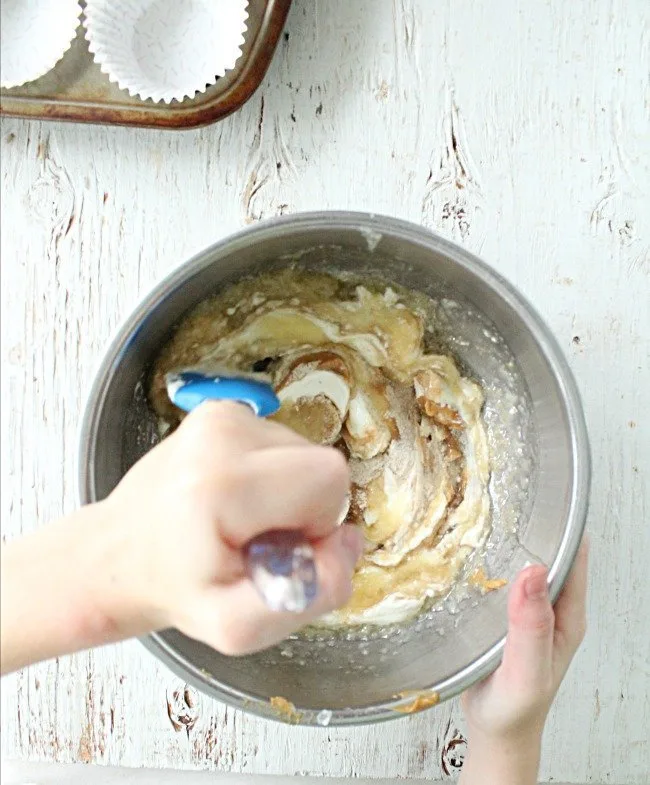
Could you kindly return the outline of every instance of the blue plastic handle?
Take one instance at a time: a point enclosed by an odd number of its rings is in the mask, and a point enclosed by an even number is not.
[[[229,400],[248,405],[257,416],[266,417],[278,411],[280,403],[271,386],[263,381],[248,378],[225,376],[208,376],[192,371],[185,371],[167,376],[168,393],[172,403],[188,413],[207,400]]]

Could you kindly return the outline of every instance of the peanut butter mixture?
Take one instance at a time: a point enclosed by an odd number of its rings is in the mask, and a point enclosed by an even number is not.
[[[274,418],[316,443],[335,446],[347,456],[353,481],[346,520],[362,527],[367,545],[355,575],[353,596],[347,606],[321,620],[326,626],[397,623],[415,614],[428,598],[439,597],[450,589],[471,552],[484,541],[489,529],[489,461],[485,431],[481,416],[483,397],[479,385],[461,375],[452,357],[424,351],[425,317],[409,297],[384,286],[354,285],[328,275],[289,270],[241,282],[200,305],[184,320],[155,363],[148,394],[165,432],[177,426],[184,414],[170,403],[165,386],[166,372],[217,367],[268,373],[282,406]]]

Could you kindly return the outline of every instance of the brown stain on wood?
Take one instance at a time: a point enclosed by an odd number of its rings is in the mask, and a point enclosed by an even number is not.
[[[460,112],[455,100],[453,87],[447,87],[448,99],[448,108],[443,117],[443,144],[440,150],[434,154],[433,162],[429,167],[421,206],[422,216],[436,228],[448,231],[458,239],[465,240],[472,234],[476,234],[475,220],[481,218],[484,200],[475,167],[472,162]],[[481,228],[480,233],[485,234]]]
[[[92,738],[93,734],[92,729],[92,725],[87,723],[84,727],[79,742],[77,753],[77,761],[88,764],[92,762],[93,758],[93,742]]]
[[[443,773],[446,777],[456,776],[463,766],[467,747],[467,741],[457,728],[455,729],[451,739],[444,744],[441,754],[441,766]]]
[[[389,89],[388,85],[384,79],[380,84],[375,93],[375,97],[377,101],[381,102],[385,102],[388,98],[389,94]]]
[[[174,689],[172,692],[167,694],[166,702],[167,716],[175,732],[178,733],[184,729],[189,739],[191,732],[194,728],[200,716],[199,702],[197,693],[187,684],[182,688]]]
[[[77,750],[77,759],[83,763],[89,763],[93,761],[96,744],[94,724],[95,705],[91,670],[92,672],[92,654],[88,654],[89,658],[86,674],[86,691],[84,708],[85,712],[84,722],[82,732],[79,739]]]
[[[208,760],[217,765],[221,760],[223,753],[220,741],[220,729],[218,717],[212,716],[210,720],[208,727],[201,731],[194,734],[192,744],[192,750],[194,758],[198,761],[203,761]]]
[[[255,196],[269,180],[267,175],[260,176],[257,167],[251,171],[242,196],[242,205],[245,216],[244,220],[246,224],[251,224],[258,220],[261,220],[262,216],[254,214],[252,207],[252,201]]]
[[[82,730],[77,746],[76,757],[79,762],[86,763],[95,762],[105,756],[109,734],[112,735],[114,728],[114,710],[112,706],[108,712],[105,709],[105,688],[103,682],[99,687],[98,691],[93,681],[94,665],[94,659],[91,651],[88,661],[86,673],[86,690],[84,707],[85,713]],[[58,749],[59,745],[58,739],[54,739],[53,743]]]
[[[423,741],[418,744],[417,750],[417,761],[421,769],[424,770],[429,750],[427,741]]]
[[[167,699],[166,704],[168,718],[175,732],[180,732],[183,727],[181,723],[176,720],[173,710],[171,702]]]

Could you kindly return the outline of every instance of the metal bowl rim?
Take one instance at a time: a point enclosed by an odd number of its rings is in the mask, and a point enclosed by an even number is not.
[[[96,500],[91,467],[94,463],[96,429],[109,385],[127,348],[146,316],[192,277],[211,266],[225,255],[266,240],[292,234],[297,230],[355,230],[366,235],[370,232],[424,247],[428,251],[441,254],[471,273],[515,311],[526,327],[549,366],[559,386],[569,425],[573,468],[573,481],[569,510],[558,553],[549,570],[549,588],[552,601],[557,598],[568,576],[582,538],[587,518],[591,472],[591,460],[587,429],[578,389],[572,372],[558,342],[530,302],[503,277],[473,253],[422,226],[403,220],[373,213],[342,211],[317,211],[273,218],[242,230],[217,242],[195,255],[170,273],[149,292],[119,326],[96,372],[81,423],[79,445],[78,487],[80,503],[84,505]],[[159,632],[142,639],[144,646],[178,676],[198,689],[231,706],[271,719],[268,701],[235,689],[196,668],[175,652]],[[505,641],[505,634],[478,658],[447,679],[430,687],[444,700],[456,696],[493,671],[500,662]],[[341,726],[377,722],[402,717],[397,708],[408,701],[403,698],[354,709],[333,711],[329,726]],[[316,724],[316,712],[309,710],[305,724]]]

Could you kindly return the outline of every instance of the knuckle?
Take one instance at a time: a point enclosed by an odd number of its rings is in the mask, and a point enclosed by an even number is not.
[[[209,461],[202,460],[198,454],[177,468],[173,483],[175,489],[182,494],[182,498],[187,501],[207,500],[216,498],[221,504],[225,504],[229,499],[238,499],[245,490],[246,486],[246,480],[240,464],[222,465],[216,467]]]
[[[204,491],[204,476],[202,471],[192,462],[184,462],[175,473],[173,485],[174,492],[183,499],[196,499]]]
[[[222,466],[219,470],[211,479],[211,485],[212,493],[221,500],[238,499],[242,493],[246,491],[247,483],[243,471],[239,465]]]

